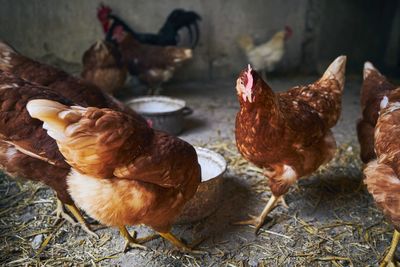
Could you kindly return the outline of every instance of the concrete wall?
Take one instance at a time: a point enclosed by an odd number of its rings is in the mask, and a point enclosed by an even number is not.
[[[193,0],[189,1],[181,0],[158,1],[128,0],[105,1],[104,2],[112,7],[115,13],[125,20],[134,30],[146,32],[156,32],[172,9],[178,7],[195,10],[202,16],[203,20],[200,25],[201,37],[199,45],[195,52],[195,58],[179,75],[178,79],[206,79],[232,76],[247,64],[245,57],[237,45],[236,40],[240,34],[248,33],[254,36],[257,42],[264,42],[285,25],[289,25],[293,28],[294,34],[287,44],[287,52],[279,69],[285,71],[301,69],[307,71],[315,71],[316,66],[324,65],[339,53],[349,52],[354,54],[357,62],[362,61],[366,53],[375,53],[378,48],[374,47],[369,51],[357,49],[360,45],[368,48],[367,44],[358,42],[356,47],[352,46],[354,32],[348,30],[360,14],[362,21],[356,25],[362,25],[377,5],[364,8],[363,2],[379,2],[379,0],[362,1],[362,0],[341,1],[315,0],[254,0],[250,1],[234,0],[215,0],[211,1]],[[91,0],[80,1],[76,0],[0,0],[0,38],[8,41],[23,53],[38,58],[51,53],[69,62],[79,62],[82,54],[92,43],[104,37],[96,17],[96,9],[101,1]],[[363,38],[369,34],[372,30],[365,33]],[[382,26],[380,23],[373,30]],[[379,15],[371,19],[381,18]],[[392,51],[399,50],[395,46]],[[369,29],[364,25],[364,29]]]

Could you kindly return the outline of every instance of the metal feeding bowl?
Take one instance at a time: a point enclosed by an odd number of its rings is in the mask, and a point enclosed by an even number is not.
[[[193,198],[185,205],[181,214],[175,222],[179,224],[188,223],[200,220],[212,214],[217,209],[220,202],[223,183],[222,175],[226,170],[227,164],[224,158],[219,154],[208,149],[199,147],[195,147],[198,156],[198,160],[201,167],[201,178],[202,180]]]
[[[136,98],[127,102],[127,105],[141,115],[147,119],[152,128],[166,132],[173,135],[176,135],[182,132],[183,128],[184,117],[191,114],[193,111],[188,107],[186,107],[186,103],[184,100],[178,99],[162,96],[148,96]]]

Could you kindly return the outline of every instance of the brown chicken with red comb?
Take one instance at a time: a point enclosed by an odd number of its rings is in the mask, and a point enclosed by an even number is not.
[[[313,172],[321,165],[331,160],[336,150],[336,144],[330,129],[337,123],[341,110],[341,98],[344,85],[346,57],[341,55],[330,65],[322,77],[314,83],[306,86],[299,86],[282,93],[274,93],[267,83],[263,81],[257,72],[249,68],[241,73],[237,81],[236,87],[240,108],[236,118],[236,143],[239,151],[247,159],[256,165],[265,169],[265,174],[269,179],[272,195],[260,216],[236,224],[254,224],[257,233],[262,226],[268,214],[288,191],[290,186],[300,178]]]

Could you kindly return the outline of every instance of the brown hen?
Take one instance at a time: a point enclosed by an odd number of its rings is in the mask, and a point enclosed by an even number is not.
[[[161,84],[170,80],[171,79],[176,68],[189,59],[192,58],[192,49],[173,46],[165,46],[167,47],[144,44],[137,41],[133,36],[133,35],[125,31],[122,26],[117,26],[112,29],[112,39],[115,43],[121,53],[122,61],[128,68],[130,74],[138,77],[140,81],[147,85],[151,94],[159,93]]]
[[[76,104],[83,106],[92,106],[102,108],[109,108],[125,112],[137,117],[140,118],[134,111],[93,84],[80,78],[74,77],[67,73],[59,69],[52,66],[35,61],[18,53],[18,52],[9,45],[0,41],[0,70],[12,73],[16,76],[34,83],[47,87],[52,90],[57,92],[64,97],[71,100]]]
[[[95,236],[98,236],[92,232],[76,207],[68,191],[66,183],[66,177],[70,171],[69,165],[65,163],[64,158],[58,149],[57,145],[47,134],[42,128],[42,123],[38,120],[32,119],[29,115],[26,109],[26,104],[30,99],[44,98],[53,100],[68,104],[74,103],[59,94],[47,88],[28,82],[0,70],[0,165],[1,170],[13,177],[19,177],[31,180],[42,182],[55,190],[58,199],[56,212],[58,217],[62,217],[73,223],[73,219],[63,210],[63,204],[74,215],[85,231]]]
[[[48,65],[37,62],[18,53],[10,46],[4,42],[0,42],[0,71],[6,71],[1,73],[1,86],[5,88],[13,88],[15,84],[24,83],[24,89],[23,93],[18,94],[18,90],[14,89],[16,95],[7,96],[3,98],[4,103],[17,103],[17,101],[26,101],[26,98],[30,96],[29,88],[41,88],[41,90],[52,91],[54,95],[66,101],[83,106],[105,107],[124,112],[135,118],[138,123],[146,124],[145,120],[135,112],[101,90],[92,84],[81,79],[73,77],[63,71]],[[20,130],[31,133],[36,131],[31,119],[26,119],[26,114],[21,119],[23,123],[18,123],[22,128],[16,128],[14,124],[7,123],[2,127],[2,131],[8,131],[6,137],[12,135],[22,139],[25,145],[32,146],[36,149],[46,149],[47,153],[43,159],[45,161],[57,154],[61,159],[62,166],[67,167],[54,142],[50,142],[52,146],[42,146],[43,134],[37,135],[20,133]],[[27,160],[29,156],[34,158],[38,155],[42,155],[41,152],[25,150],[22,146],[12,159],[12,163],[3,164],[6,172],[28,179],[42,179],[28,176],[33,169],[40,170],[40,166],[46,164],[32,159]],[[63,203],[68,208],[82,225],[85,231],[89,230],[78,210],[73,204],[69,196],[61,197],[68,194],[64,181],[59,184],[49,184],[49,182],[43,181],[55,190],[60,201],[57,201],[57,214],[72,222],[72,219],[63,210]],[[47,167],[50,168],[48,177],[41,177],[45,180],[48,179],[52,183],[52,176],[63,177],[65,181],[66,174],[60,170],[55,170],[51,167]],[[3,104],[1,114],[12,114],[7,110],[14,107]],[[41,97],[41,93],[36,90],[34,94],[35,98],[45,98],[45,95]],[[7,119],[7,121],[18,121],[17,117]],[[8,90],[3,90],[1,94],[9,94]],[[7,147],[4,143],[4,147],[3,151],[6,151]],[[21,107],[25,107],[25,102],[22,102]],[[19,80],[16,76],[25,80],[25,81]],[[47,87],[40,87],[39,85],[49,86]],[[29,165],[24,163],[32,161]],[[7,161],[7,157],[2,159]]]
[[[261,215],[252,219],[237,223],[254,225],[257,233],[262,226],[268,214],[287,191],[291,185],[300,178],[313,172],[321,165],[331,160],[336,150],[336,144],[330,129],[337,123],[341,110],[341,98],[344,85],[346,56],[340,56],[331,64],[322,77],[314,83],[306,86],[295,87],[283,93],[274,93],[267,83],[263,81],[257,72],[249,68],[241,73],[237,81],[236,87],[240,108],[236,118],[236,143],[239,151],[245,158],[256,165],[265,169],[265,174],[269,179],[272,195]]]
[[[104,224],[112,226],[118,226],[127,240],[126,245],[132,245],[137,246],[135,239],[128,234],[124,225],[146,224],[158,232],[165,238],[182,250],[190,249],[170,233],[172,224],[186,202],[194,195],[200,182],[200,168],[194,148],[186,142],[161,132],[155,131],[146,125],[136,123],[131,116],[109,109],[87,108],[76,106],[69,107],[53,101],[45,100],[34,100],[29,102],[27,108],[31,116],[44,121],[43,126],[51,137],[55,139],[61,152],[72,169],[67,178],[69,192],[76,203],[91,216]]]
[[[127,77],[127,69],[122,65],[119,51],[113,44],[103,41],[98,41],[89,48],[84,54],[82,59],[83,65],[83,70],[81,74],[82,78],[91,82],[106,92],[111,94],[117,90],[122,88]]]
[[[390,92],[391,98],[384,97],[380,104],[381,107],[374,132],[374,146],[376,153],[376,159],[369,162],[367,166],[364,170],[365,178],[364,182],[367,186],[368,190],[374,198],[377,204],[383,211],[386,216],[392,223],[395,229],[391,246],[386,256],[383,260],[380,266],[387,266],[390,262],[397,266],[394,261],[394,254],[400,238],[400,146],[399,138],[400,136],[400,97],[400,88]]]
[[[363,83],[361,89],[361,104],[362,118],[357,123],[357,132],[360,145],[360,155],[361,159],[365,164],[376,158],[374,147],[374,132],[376,123],[379,115],[380,103],[385,95],[389,95],[390,91],[394,90],[396,86],[390,83],[369,61],[364,64],[363,77]]]

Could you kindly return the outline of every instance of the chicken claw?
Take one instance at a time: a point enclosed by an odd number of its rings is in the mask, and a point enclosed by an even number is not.
[[[280,202],[280,206],[281,204],[285,209],[289,209],[289,208],[288,204],[287,204],[285,199],[283,195],[279,197],[278,200]]]
[[[78,222],[83,230],[90,235],[91,235],[98,239],[100,237],[90,229],[90,227],[85,220],[81,214],[79,210],[74,204],[70,205],[65,203],[65,207],[68,209]],[[64,205],[58,198],[57,200],[57,206],[55,211],[56,215],[58,218],[62,218],[69,222],[74,226],[77,224],[75,220],[68,214],[64,211]]]
[[[190,246],[189,246],[181,241],[181,240],[174,236],[171,232],[166,232],[168,233],[159,233],[161,237],[162,237],[170,242],[180,251],[184,253],[198,254],[202,254],[206,253],[206,252],[198,250],[193,250],[194,247],[200,244],[203,240],[202,238],[199,242],[194,242],[196,243]]]
[[[272,195],[267,204],[262,212],[258,217],[250,215],[251,219],[237,222],[233,223],[235,225],[251,225],[255,226],[255,234],[257,235],[260,229],[264,224],[267,217],[270,211],[274,208],[275,208],[278,201],[282,201],[281,196],[279,197]]]
[[[64,219],[73,225],[73,226],[77,224],[76,223],[72,217],[64,211],[64,205],[58,198],[57,200],[57,206],[53,213],[53,214],[55,213],[57,218],[62,218]]]
[[[380,267],[393,266],[397,266],[394,260],[394,254],[396,250],[397,245],[400,239],[400,232],[396,230],[395,229],[393,236],[390,248],[383,261],[380,263]]]
[[[138,232],[134,231],[132,236],[128,231],[125,226],[120,226],[119,229],[121,234],[125,239],[125,243],[123,252],[127,252],[130,248],[137,248],[146,250],[148,248],[145,246],[140,244],[142,244],[148,242],[155,239],[159,237],[159,235],[157,234],[152,235],[142,238],[136,238]]]

